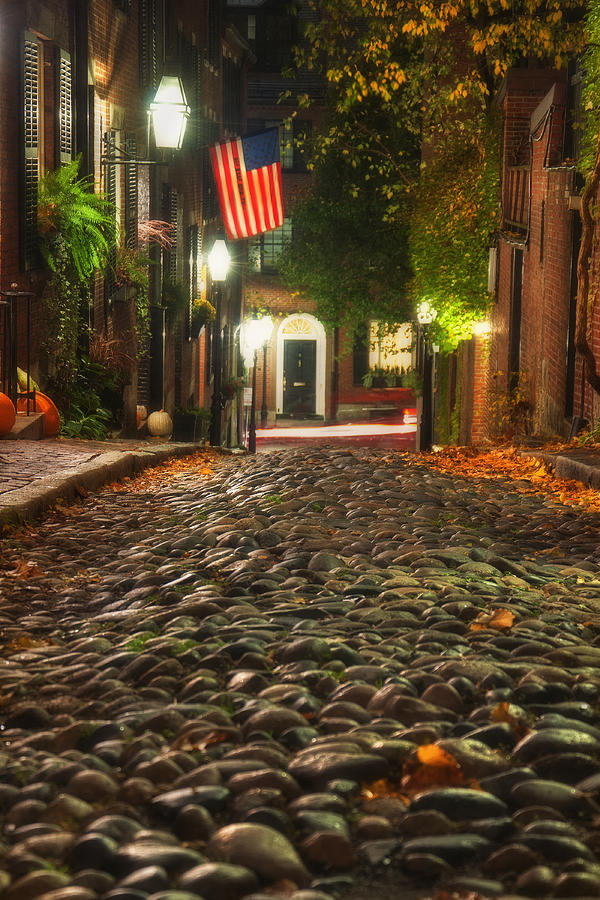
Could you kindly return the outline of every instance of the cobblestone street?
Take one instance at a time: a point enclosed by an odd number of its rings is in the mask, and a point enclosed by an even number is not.
[[[535,489],[527,479],[449,477],[412,456],[385,450],[304,446],[245,457],[205,456],[166,477],[110,486],[0,540],[0,895],[7,900],[365,900],[376,891],[383,898],[599,897],[600,893],[600,727],[597,720],[600,691],[600,513],[579,510]]]

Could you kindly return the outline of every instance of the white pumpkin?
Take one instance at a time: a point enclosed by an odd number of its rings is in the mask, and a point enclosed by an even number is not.
[[[166,436],[171,434],[173,429],[173,423],[169,414],[164,410],[151,412],[147,419],[147,425],[149,433],[154,436]]]
[[[147,407],[143,405],[137,405],[136,412],[139,417],[140,421],[145,421],[148,416]]]

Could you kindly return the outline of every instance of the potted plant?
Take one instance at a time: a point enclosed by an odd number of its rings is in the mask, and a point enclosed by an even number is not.
[[[192,302],[191,325],[191,335],[193,339],[198,338],[203,328],[209,323],[213,321],[216,315],[216,309],[208,300],[201,298],[195,298]]]
[[[244,380],[240,377],[234,377],[232,376],[223,384],[222,389],[223,396],[225,400],[231,400],[240,394],[244,385]]]
[[[173,420],[173,440],[177,441],[196,442],[202,441],[206,436],[207,427],[210,419],[210,410],[199,408],[179,408],[174,411]]]
[[[166,308],[166,315],[168,323],[172,326],[178,320],[186,308],[189,302],[189,295],[184,285],[166,276],[163,282],[163,302]]]

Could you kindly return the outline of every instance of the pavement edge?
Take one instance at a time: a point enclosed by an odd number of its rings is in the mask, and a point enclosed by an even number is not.
[[[97,458],[83,463],[67,474],[49,475],[0,499],[0,525],[19,524],[36,518],[60,499],[68,500],[97,489],[111,481],[118,481],[142,471],[146,468],[159,465],[170,458],[178,458],[194,454],[207,448],[194,443],[169,444],[165,443],[144,449],[128,450],[113,450],[100,454]]]

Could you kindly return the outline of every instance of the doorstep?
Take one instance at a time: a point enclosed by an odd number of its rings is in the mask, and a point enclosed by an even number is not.
[[[42,440],[45,435],[44,427],[45,423],[45,417],[44,413],[32,413],[29,415],[18,413],[14,425],[10,432],[2,437],[2,440]]]

